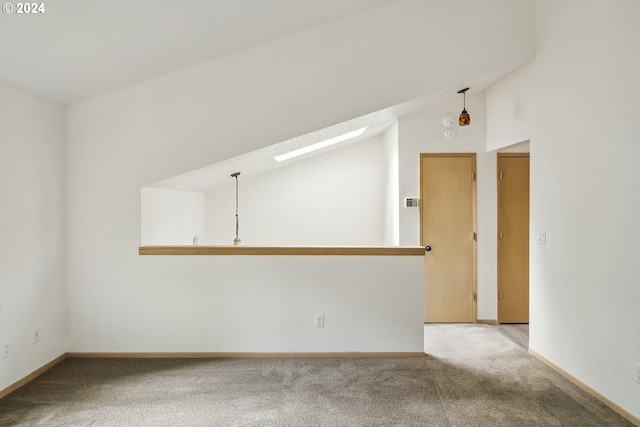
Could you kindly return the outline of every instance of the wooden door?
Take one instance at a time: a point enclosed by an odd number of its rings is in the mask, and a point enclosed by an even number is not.
[[[425,294],[424,322],[476,322],[475,288],[476,284],[475,200],[475,171],[476,159],[475,154],[421,154],[421,244],[432,249],[425,254],[425,274],[424,278]]]
[[[503,323],[529,323],[529,153],[498,153],[498,322]]]

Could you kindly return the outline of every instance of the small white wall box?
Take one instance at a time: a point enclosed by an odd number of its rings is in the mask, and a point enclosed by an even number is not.
[[[418,198],[405,198],[405,207],[418,207]]]

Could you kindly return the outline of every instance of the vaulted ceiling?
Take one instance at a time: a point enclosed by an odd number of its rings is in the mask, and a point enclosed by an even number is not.
[[[120,0],[66,0],[44,2],[44,12],[34,14],[4,13],[0,13],[0,81],[65,105],[72,104],[189,67],[254,46],[347,17],[390,2],[389,0]]]
[[[184,134],[199,129],[193,122],[207,122],[210,128],[205,138],[236,142],[215,152],[219,163],[155,184],[161,188],[204,189],[228,177],[228,170],[263,171],[274,166],[273,155],[366,126],[365,139],[383,131],[396,117],[436,103],[466,86],[480,91],[534,56],[528,3],[509,0],[154,0],[59,0],[43,2],[44,10],[34,14],[0,13],[0,81],[64,105],[80,106],[85,101],[111,93],[115,96],[140,89],[145,105],[159,93],[170,89],[172,102],[164,103],[182,138],[200,140],[205,136]],[[152,122],[167,120],[155,115]],[[250,122],[253,126],[237,126],[242,122]],[[196,115],[190,107],[197,103]],[[157,134],[153,144],[161,144]]]

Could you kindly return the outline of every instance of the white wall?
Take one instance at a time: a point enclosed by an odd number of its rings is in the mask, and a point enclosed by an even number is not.
[[[171,190],[152,188],[141,188],[141,245],[194,245],[194,237],[201,245],[204,241],[204,194],[200,192]]]
[[[629,52],[640,52],[639,3],[628,1],[588,2],[567,0],[562,2],[538,1],[536,8],[537,61],[490,88],[487,98],[489,123],[505,125],[489,134],[488,147],[495,147],[531,137],[531,199],[530,302],[531,314],[530,347],[537,352],[634,415],[640,418],[640,385],[635,380],[634,364],[640,363],[640,293],[637,248],[640,237],[640,193],[638,189],[640,178],[637,118],[640,114],[637,96],[640,92],[640,59]],[[520,105],[528,123],[509,124],[512,116],[501,104]],[[547,232],[547,245],[536,244],[537,232]]]
[[[452,114],[457,117],[462,109],[462,96],[451,96],[447,101],[433,107],[399,119],[399,136],[400,198],[420,196],[420,153],[476,153],[477,171],[477,226],[478,240],[477,244],[478,264],[477,294],[478,300],[478,319],[489,320],[497,320],[497,250],[496,235],[497,231],[496,218],[497,212],[496,153],[486,151],[486,131],[485,100],[484,91],[473,93],[473,89],[466,96],[466,107],[471,117],[471,126],[465,127],[454,126],[457,135],[453,138],[444,137],[445,126],[442,120],[445,114]],[[400,245],[420,245],[420,224],[419,209],[402,207],[400,211]]]
[[[0,355],[0,391],[65,352],[66,338],[66,312],[64,280],[65,273],[64,216],[64,109],[46,101],[5,85],[0,84],[0,232],[0,344],[9,343],[11,356],[4,358]],[[33,343],[34,329],[40,329],[40,342]]]
[[[139,263],[145,279],[128,287],[125,301],[105,300],[105,307],[96,308],[94,319],[98,320],[113,310],[109,307],[118,306],[118,316],[111,316],[109,328],[117,329],[117,334],[106,336],[106,329],[95,330],[96,321],[90,318],[90,327],[83,340],[73,343],[73,351],[110,352],[126,351],[143,352],[375,352],[396,351],[423,352],[422,289],[423,260],[420,256],[221,256],[142,256]],[[317,313],[325,316],[325,328],[316,328],[313,322]],[[145,309],[141,310],[139,301],[144,301]]]
[[[487,150],[495,150],[531,139],[532,134],[531,123],[533,119],[533,106],[524,100],[532,98],[534,89],[533,85],[522,85],[521,81],[528,81],[532,79],[532,66],[524,66],[500,80],[499,84],[494,84],[486,93],[486,103],[489,108],[487,112]]]
[[[530,142],[531,141],[528,140],[521,142],[501,148],[497,149],[497,152],[502,153],[530,153]]]
[[[70,351],[108,349],[127,351],[143,345],[159,350],[167,349],[175,339],[196,348],[212,323],[227,323],[224,315],[188,309],[177,319],[169,309],[178,302],[185,305],[224,298],[215,286],[198,288],[198,277],[227,277],[232,266],[206,257],[189,266],[164,257],[167,271],[158,283],[152,263],[137,254],[141,234],[140,213],[140,188],[154,182],[363,115],[408,100],[450,88],[470,78],[492,75],[524,64],[532,58],[530,3],[499,0],[464,3],[465,7],[452,7],[451,1],[440,0],[427,2],[401,1],[178,72],[70,107],[68,111],[67,170],[67,224],[68,286]],[[434,60],[464,42],[467,52],[440,66]],[[184,335],[158,327],[171,319]],[[239,303],[239,314],[249,312]],[[209,263],[215,263],[221,271],[212,270]],[[196,285],[194,293],[184,291]]]
[[[398,126],[397,121],[382,135],[383,141],[383,173],[382,171],[384,194],[384,239],[385,245],[391,246],[395,246],[399,245],[399,215],[402,203],[399,196],[399,170]]]
[[[244,245],[384,245],[383,207],[384,201],[382,168],[383,164],[382,142],[380,136],[353,143],[347,143],[328,152],[290,160],[283,163],[280,168],[244,179],[239,175],[239,199],[240,237]],[[206,244],[221,245],[231,245],[235,237],[235,183],[230,177],[229,184],[206,193],[205,203]]]

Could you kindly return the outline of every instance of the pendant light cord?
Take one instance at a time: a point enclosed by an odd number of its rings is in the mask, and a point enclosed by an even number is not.
[[[236,186],[235,190],[236,202],[236,236],[234,241],[234,245],[238,245],[240,244],[239,233],[239,196],[238,179],[239,174],[240,176],[240,171],[235,173],[231,174],[231,177],[234,177],[236,182],[235,181]]]
[[[236,241],[239,237],[239,221],[238,208],[239,204],[238,193],[238,177],[236,174],[235,178],[236,182]]]

